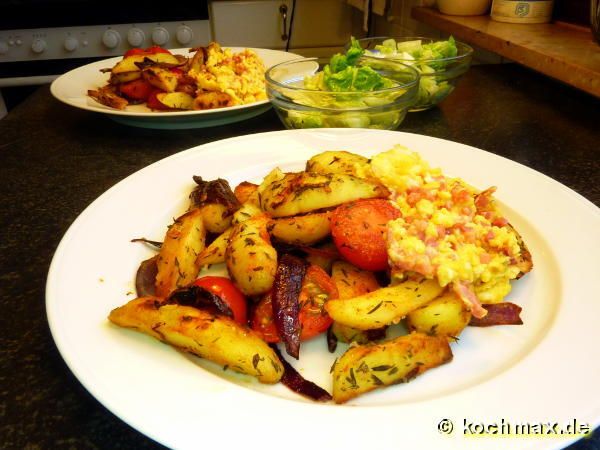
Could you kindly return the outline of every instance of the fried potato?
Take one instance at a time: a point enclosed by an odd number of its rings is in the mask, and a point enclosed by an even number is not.
[[[143,78],[147,81],[153,86],[159,89],[170,93],[175,91],[178,81],[177,75],[169,70],[165,69],[155,66],[150,66],[142,71]]]
[[[205,229],[201,211],[197,209],[189,212],[176,219],[167,232],[157,260],[158,272],[156,278],[156,295],[160,297],[167,297],[173,290],[191,283],[196,277],[200,267],[197,262],[197,256],[205,249]]]
[[[197,185],[190,194],[190,209],[197,208],[201,209],[204,220],[204,224],[208,232],[213,233],[222,233],[231,226],[233,215],[241,206],[230,187],[229,183],[225,180],[220,178],[215,180],[207,181],[198,176],[194,176],[193,178]]]
[[[198,93],[194,100],[193,109],[198,110],[202,110],[234,106],[236,103],[233,97],[228,94],[223,92],[211,91],[204,92]]]
[[[195,53],[191,60],[189,64],[189,71],[194,71],[192,72],[197,73],[201,71],[204,64],[207,58],[206,49],[203,47],[197,47],[199,48],[194,48],[189,51],[195,51]]]
[[[141,297],[133,300],[122,306],[111,311],[108,319],[117,325],[137,330],[183,350],[227,367],[232,370],[253,376],[263,383],[275,383],[279,381],[284,371],[281,362],[273,350],[251,330],[224,316],[216,316],[208,312],[191,307],[174,304],[166,304],[164,300],[154,297]]]
[[[452,292],[448,292],[440,296],[423,306],[414,310],[407,315],[407,323],[409,330],[423,333],[434,336],[446,336],[452,338],[456,338],[468,324],[472,315],[465,303]]]
[[[237,185],[234,189],[234,194],[240,203],[244,203],[248,202],[252,200],[254,194],[257,193],[258,185],[245,181]]]
[[[193,109],[194,98],[190,95],[184,92],[167,92],[163,93],[159,93],[156,97],[160,103],[170,108],[174,109],[185,110],[189,110]]]
[[[304,247],[303,249],[306,253],[305,259],[310,264],[316,265],[320,267],[328,273],[331,273],[331,269],[334,262],[340,258],[340,256],[336,246],[332,241],[325,241],[327,242],[310,247]]]
[[[247,202],[242,205],[233,215],[232,225],[236,225],[245,221],[253,217],[259,216],[265,213],[256,205],[252,203]]]
[[[124,58],[120,61],[112,68],[111,73],[114,75],[124,73],[137,72],[141,72],[141,68],[137,65],[144,61],[145,55],[133,55]]]
[[[532,256],[522,237],[518,232],[511,224],[507,224],[508,227],[513,230],[516,236],[520,249],[520,257],[517,262],[517,265],[520,270],[520,272],[516,279],[518,279],[533,269],[533,261]]]
[[[231,235],[233,228],[229,228],[222,233],[202,251],[197,256],[196,263],[199,268],[214,264],[217,264],[225,262],[225,254]]]
[[[125,108],[129,103],[126,99],[117,95],[112,86],[108,85],[101,88],[97,90],[88,90],[87,93],[88,95],[101,104],[109,107],[121,110]]]
[[[326,151],[314,156],[307,161],[305,172],[324,174],[341,174],[352,175],[360,178],[364,178],[370,174],[370,170],[369,159],[361,155],[354,154],[346,151]]]
[[[330,217],[332,212],[323,212],[291,217],[273,219],[268,227],[271,236],[281,242],[296,245],[310,245],[322,240],[331,234]]]
[[[221,204],[216,203],[212,204],[208,204],[200,208],[203,216],[205,226],[208,232],[213,233],[222,233],[226,230],[231,227],[233,216],[227,208],[227,207]]]
[[[111,73],[109,83],[114,85],[119,84],[125,83],[136,80],[141,78],[141,71],[137,71],[117,73]]]
[[[273,284],[277,267],[277,253],[271,244],[267,229],[269,218],[265,213],[250,218],[240,223],[234,225],[225,254],[225,260],[230,277],[235,285],[246,295],[250,296],[263,294],[270,290]]]
[[[430,336],[419,333],[413,333],[378,344],[370,344],[351,347],[336,361],[333,370],[333,398],[336,403],[343,403],[364,393],[383,387],[398,383],[407,382],[429,369],[450,361],[452,357],[452,353],[446,338]]]
[[[345,261],[340,260],[333,263],[331,275],[332,280],[335,284],[338,290],[340,299],[348,299],[360,296],[377,290],[381,288],[373,272],[360,269],[353,265]]]
[[[129,72],[141,71],[140,66],[144,66],[147,63],[151,64],[154,63],[158,65],[176,66],[181,64],[181,62],[177,56],[166,53],[155,53],[157,54],[145,55],[133,55],[125,57],[114,66],[111,71],[112,74],[117,74]]]
[[[332,264],[331,279],[338,289],[339,299],[348,299],[360,296],[380,289],[380,286],[373,272],[360,269],[349,263],[344,261],[337,261]],[[367,331],[361,330],[344,325],[335,321],[332,325],[331,331],[339,341],[349,343],[349,342],[366,343],[370,340]]]
[[[419,282],[410,280],[397,285],[387,287],[356,297],[348,299],[334,299],[327,302],[325,308],[332,319],[337,322],[361,330],[366,330],[380,328],[386,325],[397,323],[410,312],[434,299],[442,293],[443,289],[435,280],[423,280]]]
[[[275,217],[284,217],[293,216],[321,209],[330,208],[353,200],[386,197],[389,193],[384,186],[376,182],[361,179],[351,175],[341,174],[318,174],[303,172],[285,174],[277,168],[267,175],[259,187],[260,203],[261,208]]]

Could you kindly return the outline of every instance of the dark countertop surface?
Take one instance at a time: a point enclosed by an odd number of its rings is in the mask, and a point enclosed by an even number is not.
[[[170,131],[147,130],[120,125],[103,116],[69,107],[53,99],[47,86],[43,86],[0,121],[0,199],[2,238],[0,242],[0,285],[2,314],[0,320],[0,447],[36,449],[157,448],[161,447],[128,426],[107,410],[85,390],[68,369],[53,342],[46,319],[45,306],[45,280],[54,251],[69,226],[89,203],[118,181],[153,162],[184,149],[231,136],[284,129],[272,110],[248,121],[209,129]],[[600,206],[600,100],[589,96],[516,65],[475,66],[467,73],[454,93],[439,108],[409,115],[399,130],[448,139],[481,148],[527,165],[563,183]],[[590,439],[583,439],[572,447],[578,450],[600,449],[600,437],[598,432]]]

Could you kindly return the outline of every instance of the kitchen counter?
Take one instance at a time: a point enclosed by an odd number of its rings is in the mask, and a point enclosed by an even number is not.
[[[0,121],[0,182],[3,238],[0,242],[1,315],[0,320],[0,447],[5,448],[147,449],[161,447],[131,428],[109,412],[84,389],[68,369],[53,342],[46,319],[44,301],[45,281],[53,253],[65,231],[89,203],[118,181],[153,162],[187,148],[231,136],[283,129],[273,110],[246,122],[208,129],[173,131],[144,130],[120,125],[105,117],[66,106],[51,98],[48,87],[43,86]],[[465,76],[454,93],[439,108],[409,115],[399,130],[448,139],[481,148],[529,166],[555,179],[600,205],[600,129],[598,125],[600,100],[516,65],[474,66]],[[577,450],[600,448],[600,437],[597,431],[595,436],[575,444]]]

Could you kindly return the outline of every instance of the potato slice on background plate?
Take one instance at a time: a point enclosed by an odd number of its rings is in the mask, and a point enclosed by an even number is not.
[[[187,110],[193,110],[194,98],[188,94],[183,92],[167,92],[163,93],[159,93],[156,97],[160,103],[172,109]]]

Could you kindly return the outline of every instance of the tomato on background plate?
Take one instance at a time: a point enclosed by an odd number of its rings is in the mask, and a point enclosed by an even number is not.
[[[302,286],[299,298],[300,309],[299,314],[299,319],[301,326],[301,340],[308,340],[326,331],[333,321],[324,309],[325,301],[338,297],[337,289],[329,276],[320,266],[310,265],[307,269],[302,282]],[[274,322],[271,293],[268,293],[263,297],[254,310],[251,326],[253,330],[258,332],[265,341],[272,344],[281,341]]]
[[[247,302],[245,297],[237,287],[233,284],[229,278],[217,276],[205,276],[194,281],[193,285],[201,287],[221,298],[229,307],[233,314],[233,319],[237,322],[243,325],[247,325]]]
[[[140,55],[149,55],[159,53],[166,53],[170,54],[170,51],[159,46],[152,46],[145,49],[139,48],[133,48],[129,50],[124,54],[124,58],[131,56]]]
[[[118,88],[121,94],[132,100],[143,101],[147,101],[150,95],[155,88],[147,81],[143,79],[139,79],[129,82],[120,84]]]
[[[394,207],[390,201],[383,199],[366,199],[351,202],[338,206],[331,215],[331,227],[333,240],[339,252],[347,261],[364,270],[379,271],[388,269],[388,260],[386,239],[387,227],[387,222],[400,217],[400,212]]]

